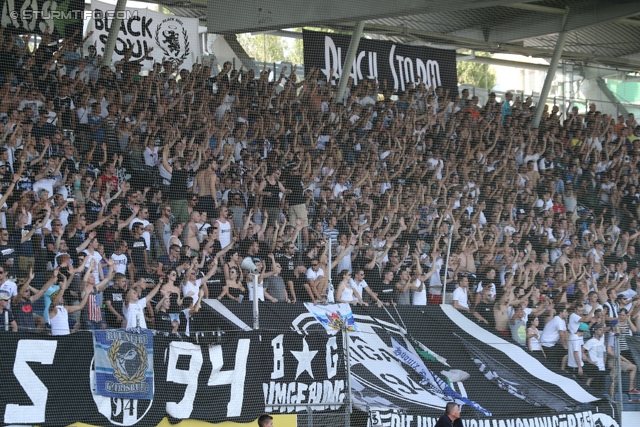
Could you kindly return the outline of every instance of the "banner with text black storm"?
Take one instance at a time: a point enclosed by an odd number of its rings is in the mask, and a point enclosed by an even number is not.
[[[75,32],[81,39],[85,12],[85,2],[81,0],[67,0],[63,2],[57,2],[53,0],[2,0],[2,14],[0,18],[0,24],[6,31],[19,34],[42,34],[48,31],[52,36],[52,40],[56,40],[74,35]]]
[[[422,82],[428,87],[442,86],[456,93],[457,87],[456,52],[452,50],[439,49],[422,46],[415,46],[399,44],[387,41],[364,39],[360,40],[354,61],[351,77],[353,77],[355,86],[364,79],[376,79],[381,86],[387,80],[387,87],[392,87],[398,92],[404,92],[407,88],[409,83],[417,83]],[[328,81],[331,68],[334,76],[337,80],[341,77],[343,65],[350,42],[350,36],[328,33],[305,31],[303,32],[304,54],[304,63],[306,72],[312,68],[319,68]]]

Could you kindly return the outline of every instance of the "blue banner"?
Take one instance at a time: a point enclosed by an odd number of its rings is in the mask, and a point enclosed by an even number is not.
[[[99,330],[94,332],[94,353],[96,380],[94,393],[108,397],[126,399],[152,399],[154,393],[153,336],[151,331],[143,330],[139,332],[120,329],[122,330]]]
[[[462,396],[454,390],[443,380],[433,373],[426,367],[421,359],[406,348],[399,341],[392,337],[392,341],[395,355],[400,361],[410,367],[416,372],[423,377],[424,380],[430,387],[439,389],[452,400],[461,405],[465,404],[469,405],[486,416],[492,416],[492,414],[477,403],[467,398]]]

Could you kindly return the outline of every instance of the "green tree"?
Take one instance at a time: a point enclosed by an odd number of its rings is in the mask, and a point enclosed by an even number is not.
[[[495,72],[490,65],[464,61],[457,61],[457,67],[458,83],[463,84],[470,84],[478,87],[491,89],[497,83],[497,77]],[[490,54],[482,52],[475,52],[476,56],[490,57]],[[463,52],[462,55],[467,55],[472,52]]]
[[[258,35],[253,35],[246,33],[237,36],[238,41],[243,47],[249,56],[253,58],[258,62],[266,62],[270,63],[284,61],[285,59],[285,44],[281,37],[262,34]]]

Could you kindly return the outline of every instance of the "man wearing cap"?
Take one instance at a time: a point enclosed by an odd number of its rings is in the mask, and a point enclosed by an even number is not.
[[[3,332],[7,330],[7,324],[8,328],[11,332],[17,332],[18,328],[17,323],[12,313],[8,307],[11,296],[8,292],[4,290],[0,290],[0,332]]]
[[[582,359],[584,364],[583,367],[584,374],[587,378],[586,385],[591,386],[602,393],[605,384],[606,370],[606,352],[604,338],[604,328],[602,324],[597,324],[593,327],[592,334],[592,338],[587,341],[582,348],[583,354]]]
[[[587,324],[581,321],[575,333],[573,333],[569,336],[568,345],[568,358],[567,365],[573,373],[582,376],[583,374],[583,367],[584,363],[582,359],[583,353],[582,347],[584,344],[583,336],[589,329]]]

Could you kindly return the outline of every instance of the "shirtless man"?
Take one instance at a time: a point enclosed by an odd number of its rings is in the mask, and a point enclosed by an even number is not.
[[[499,298],[497,298],[494,307],[494,317],[496,330],[505,337],[510,337],[509,319],[508,306],[514,307],[518,305],[526,303],[531,293],[531,291],[518,300],[514,295],[514,287],[512,286],[513,280],[513,275],[511,275],[503,288],[504,292]]]
[[[476,271],[476,266],[474,257],[474,253],[478,251],[478,246],[472,232],[471,237],[471,242],[469,236],[464,236],[464,241],[460,248],[461,250],[457,257],[459,262],[458,271],[465,271],[475,275]]]
[[[191,247],[192,251],[198,253],[200,250],[200,239],[199,241],[200,232],[199,228],[197,224],[200,220],[200,213],[194,210],[190,215],[190,221],[186,224],[184,232],[186,240],[186,244]]]
[[[216,196],[218,178],[215,172],[218,170],[219,166],[216,160],[212,159],[205,167],[200,169],[195,178],[195,190],[198,196],[198,210],[207,212],[207,216],[210,218],[216,218],[215,209],[219,207]]]

